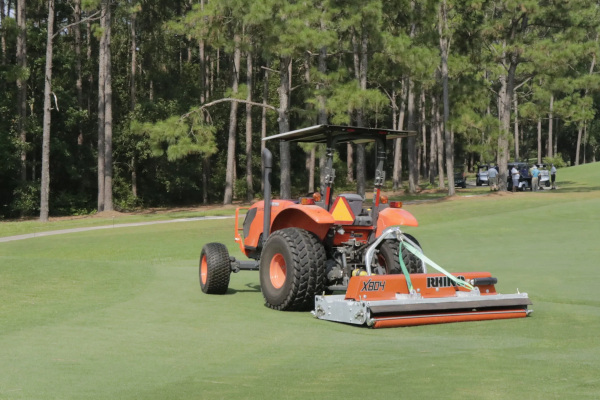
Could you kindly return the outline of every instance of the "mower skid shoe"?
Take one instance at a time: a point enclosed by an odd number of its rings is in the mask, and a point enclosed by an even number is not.
[[[486,283],[471,290],[456,286],[439,274],[416,274],[412,276],[414,287],[413,293],[408,293],[405,276],[397,275],[369,276],[352,277],[346,295],[316,296],[313,314],[317,318],[332,321],[367,326],[375,328],[410,326],[456,322],[476,321],[527,317],[532,311],[526,308],[532,304],[527,293],[505,294],[498,294],[491,283],[496,281],[487,273],[464,273],[455,275],[467,281]]]

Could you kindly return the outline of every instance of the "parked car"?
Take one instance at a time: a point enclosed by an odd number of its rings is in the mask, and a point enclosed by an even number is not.
[[[529,172],[529,167],[527,163],[521,162],[512,162],[507,164],[508,171],[507,184],[507,190],[512,192],[513,184],[512,177],[510,172],[514,166],[519,172],[520,176],[519,181],[519,185],[517,189],[521,191],[528,190],[532,190],[532,178]]]
[[[459,186],[463,188],[467,188],[466,179],[466,175],[463,169],[455,169],[454,174],[454,184],[455,186]]]
[[[488,171],[490,167],[488,164],[482,164],[478,166],[478,169],[476,175],[476,185],[479,186],[485,185],[489,185],[489,182]]]

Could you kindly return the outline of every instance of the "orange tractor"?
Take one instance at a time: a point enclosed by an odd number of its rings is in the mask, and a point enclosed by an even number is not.
[[[247,208],[237,208],[235,222],[235,239],[241,250],[251,260],[243,261],[230,257],[226,246],[220,243],[208,243],[201,249],[199,274],[202,292],[209,294],[223,294],[227,291],[231,272],[243,270],[259,270],[262,294],[268,307],[284,311],[312,311],[316,318],[374,327],[403,326],[462,321],[525,317],[532,311],[527,309],[531,302],[526,293],[506,295],[495,292],[496,279],[486,272],[450,274],[423,254],[419,242],[403,229],[418,226],[416,218],[402,207],[402,202],[390,202],[381,193],[385,177],[386,141],[406,137],[414,133],[379,129],[326,125],[320,125],[268,137],[262,140],[320,143],[326,144],[326,162],[323,192],[296,199],[271,199],[272,156],[267,148],[263,153],[264,199]],[[344,193],[334,196],[333,189],[335,174],[333,163],[335,147],[341,144],[374,142],[376,157],[373,200],[368,205],[360,194]],[[247,211],[243,224],[239,229],[239,217],[242,210]],[[437,269],[437,273],[427,273],[427,265]]]

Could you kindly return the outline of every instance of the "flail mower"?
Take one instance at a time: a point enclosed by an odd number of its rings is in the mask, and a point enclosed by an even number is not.
[[[326,162],[323,192],[296,199],[271,199],[272,156],[268,148],[263,151],[264,200],[247,207],[237,208],[235,218],[235,240],[249,260],[237,260],[229,255],[226,246],[220,243],[207,243],[201,251],[199,273],[201,290],[208,294],[223,294],[227,291],[231,274],[244,270],[259,270],[262,293],[268,308],[285,311],[311,311],[316,318],[377,328],[468,321],[527,317],[531,311],[527,309],[531,302],[526,293],[500,294],[495,291],[496,279],[487,272],[450,273],[425,256],[417,239],[404,230],[419,226],[416,218],[402,207],[402,202],[390,201],[381,193],[385,177],[386,141],[415,134],[401,131],[328,125],[319,125],[268,137],[262,140],[320,143],[326,144]],[[375,142],[376,157],[373,200],[368,205],[361,195],[351,193],[333,194],[335,174],[333,167],[335,147],[340,144]],[[240,214],[244,210],[245,218],[240,229]],[[434,268],[438,272],[428,274],[427,266]]]

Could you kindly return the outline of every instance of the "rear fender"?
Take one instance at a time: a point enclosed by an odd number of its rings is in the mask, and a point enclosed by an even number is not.
[[[320,240],[324,240],[327,233],[335,221],[331,214],[324,209],[318,206],[308,205],[292,205],[287,207],[277,214],[272,223],[271,228],[271,232],[290,227],[299,228],[313,233],[318,236]]]
[[[409,212],[403,209],[395,208],[387,208],[380,211],[378,217],[377,224],[376,237],[380,236],[386,228],[393,226],[408,226],[417,227],[418,223],[415,217]]]

